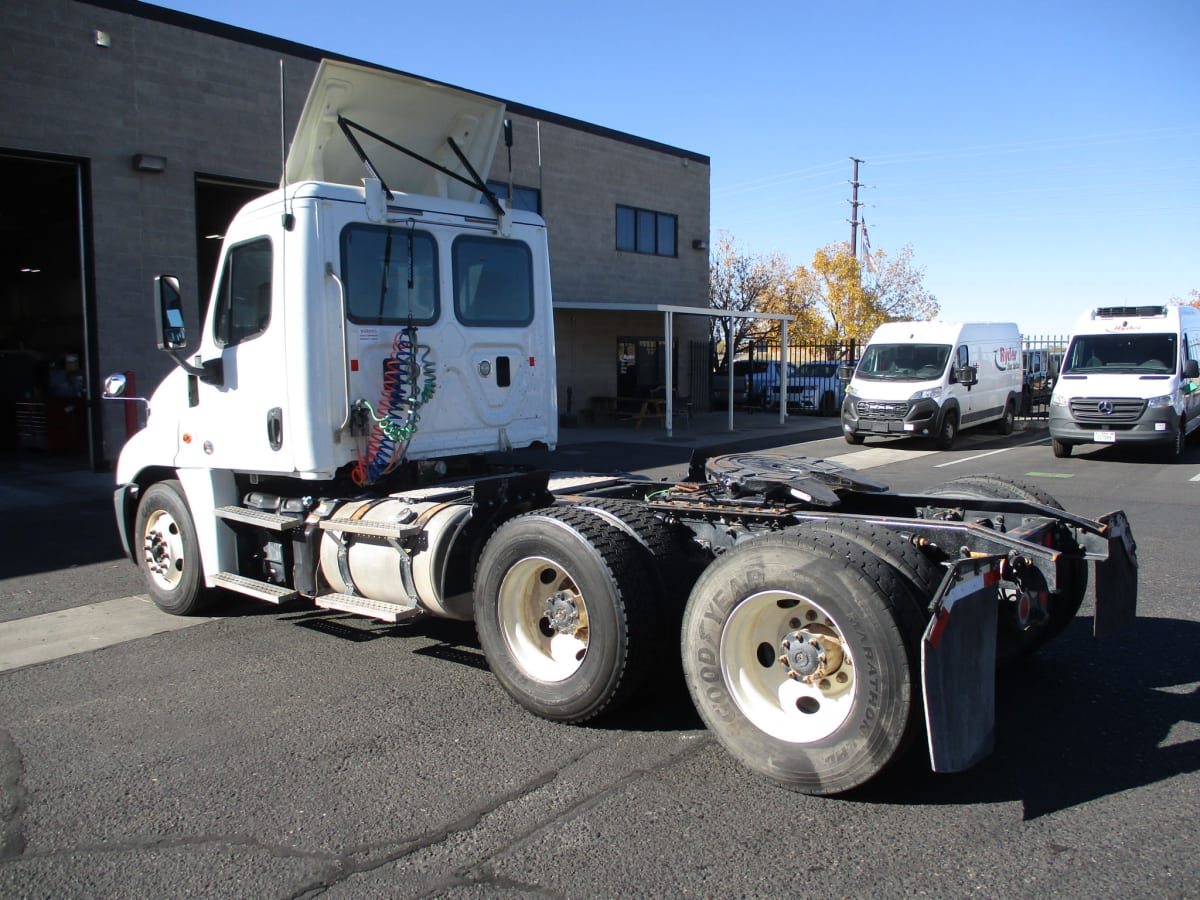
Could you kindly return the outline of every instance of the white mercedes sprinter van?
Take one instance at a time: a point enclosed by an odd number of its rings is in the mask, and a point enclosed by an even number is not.
[[[966,323],[918,321],[884,323],[874,332],[851,378],[843,404],[841,419],[846,442],[859,445],[869,435],[905,435],[930,437],[939,449],[951,448],[960,429],[993,422],[1000,433],[1011,433],[1022,390],[1021,337],[1015,323]]]
[[[1200,310],[1190,307],[1142,306],[1096,308],[1082,315],[1074,330],[1049,405],[1049,428],[1055,457],[1068,457],[1075,445],[1090,443],[1138,443],[1159,445],[1171,459],[1179,457],[1188,435],[1200,426]]]

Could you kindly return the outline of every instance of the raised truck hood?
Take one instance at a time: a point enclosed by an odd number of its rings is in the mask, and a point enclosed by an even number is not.
[[[358,186],[369,173],[338,125],[338,116],[344,117],[462,175],[470,177],[445,139],[452,136],[481,179],[486,180],[502,129],[505,107],[501,101],[406,75],[330,60],[322,60],[304,105],[288,155],[285,172],[287,182],[320,181]],[[386,148],[367,135],[357,137],[389,190],[478,202],[481,192],[444,175],[413,158]]]

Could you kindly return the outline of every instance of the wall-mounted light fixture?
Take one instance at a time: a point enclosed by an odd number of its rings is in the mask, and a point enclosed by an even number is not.
[[[132,166],[135,171],[143,172],[158,173],[165,171],[166,161],[166,157],[162,156],[146,154],[137,154],[132,157]]]
[[[702,239],[696,239],[692,241],[692,248],[699,251],[708,249],[708,245],[706,241]]]
[[[100,30],[94,30],[94,41],[97,47],[108,48],[111,46],[111,38],[108,32]]]

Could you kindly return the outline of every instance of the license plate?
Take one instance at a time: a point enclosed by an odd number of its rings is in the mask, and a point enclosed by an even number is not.
[[[1116,431],[1096,431],[1094,433],[1093,440],[1098,443],[1116,443]]]

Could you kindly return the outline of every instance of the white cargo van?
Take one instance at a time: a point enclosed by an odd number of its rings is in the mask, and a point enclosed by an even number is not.
[[[858,445],[869,435],[929,436],[940,450],[951,447],[960,429],[993,422],[1003,434],[1011,433],[1022,390],[1021,337],[1015,323],[920,322],[888,322],[877,328],[852,375],[842,407],[843,434],[847,442]]]
[[[1161,446],[1172,460],[1180,455],[1188,435],[1200,426],[1200,390],[1196,390],[1200,369],[1200,311],[1190,307],[1142,306],[1096,308],[1084,314],[1075,327],[1050,401],[1049,428],[1055,457],[1067,457],[1077,444],[1149,443]]]

